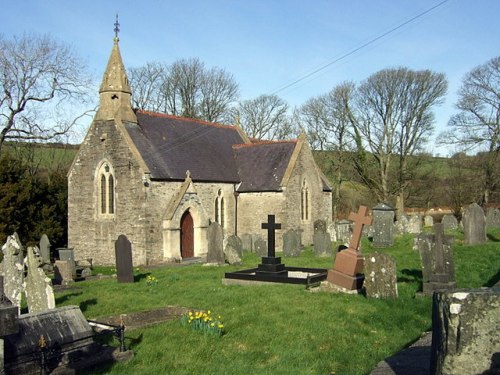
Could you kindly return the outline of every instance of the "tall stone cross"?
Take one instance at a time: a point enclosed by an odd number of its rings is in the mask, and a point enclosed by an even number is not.
[[[268,235],[268,257],[275,257],[275,230],[277,229],[281,229],[281,224],[275,222],[275,215],[268,215],[268,222],[266,223],[262,223],[262,229],[267,229]]]
[[[364,225],[368,225],[372,224],[372,217],[366,215],[368,210],[366,206],[360,206],[357,213],[351,213],[348,219],[354,222],[354,228],[350,243],[349,248],[357,252],[359,251],[359,245],[361,238],[363,227]]]

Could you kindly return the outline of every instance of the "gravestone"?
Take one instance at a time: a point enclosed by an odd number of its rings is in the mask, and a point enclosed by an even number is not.
[[[296,257],[300,255],[301,251],[300,236],[299,232],[293,229],[290,229],[284,233],[283,238],[283,253],[285,256]]]
[[[224,264],[223,234],[223,230],[220,224],[216,222],[213,222],[209,225],[207,234],[208,240],[207,259],[207,263],[212,264]]]
[[[376,252],[364,257],[364,273],[365,277],[364,281],[364,285],[367,297],[378,298],[397,298],[398,296],[396,268],[396,263],[393,257],[386,254]]]
[[[389,205],[384,203],[380,203],[372,209],[373,217],[373,247],[383,248],[388,247],[393,245],[394,237],[394,225],[395,209]]]
[[[401,215],[396,222],[394,227],[396,234],[404,234],[408,232],[409,220],[409,218],[405,215]]]
[[[226,262],[232,265],[235,264],[242,264],[241,258],[243,254],[243,248],[241,239],[237,236],[233,235],[227,238],[226,245],[224,249],[224,255]]]
[[[491,207],[487,209],[486,216],[486,227],[489,228],[500,228],[500,209]]]
[[[133,283],[134,281],[133,271],[132,252],[132,247],[131,243],[126,236],[122,234],[118,238],[115,242],[115,253],[117,276],[117,281],[120,283]]]
[[[74,249],[72,248],[59,248],[57,249],[59,256],[59,260],[66,261],[68,262],[69,266],[71,269],[72,274],[72,278],[75,279],[77,275],[76,274],[76,264],[74,256]]]
[[[428,215],[424,216],[424,227],[432,227],[434,225],[434,221],[432,216],[431,215]]]
[[[428,234],[422,233],[415,239],[416,245],[419,251],[422,265],[423,283],[423,294],[430,295],[435,291],[441,289],[451,289],[456,287],[454,266],[452,245],[453,241],[453,236],[444,236],[444,227],[442,223],[436,223],[434,226],[434,234]]]
[[[351,221],[347,220],[340,220],[335,224],[335,228],[337,236],[337,241],[344,243],[348,243],[350,242],[352,233],[351,228]]]
[[[260,237],[254,237],[253,240],[253,249],[254,253],[261,257],[266,256],[268,246],[266,241],[259,236]]]
[[[313,248],[315,255],[319,257],[328,256],[332,256],[332,245],[331,238],[330,234],[326,230],[326,221],[319,219],[314,222]]]
[[[38,253],[38,249],[35,247],[28,247],[27,258],[27,275],[25,279],[25,291],[29,313],[33,313],[55,308],[55,300],[52,286],[51,279],[46,276],[42,268],[43,264],[43,261]]]
[[[49,264],[51,263],[50,254],[50,245],[51,245],[47,235],[43,234],[39,242],[39,246],[40,254],[42,260],[44,264]]]
[[[342,251],[337,254],[332,269],[328,270],[327,281],[347,290],[360,290],[362,286],[364,277],[361,273],[363,269],[363,258],[360,252],[359,247],[363,230],[363,226],[372,224],[372,218],[367,215],[367,207],[360,205],[358,212],[349,214],[349,220],[354,221],[354,226],[350,244],[348,249]]]
[[[444,229],[445,231],[452,230],[454,230],[458,228],[458,222],[457,218],[453,215],[447,214],[449,215],[444,215],[441,221],[442,225],[443,223]]]
[[[436,291],[433,296],[432,329],[432,339],[430,369],[430,374],[482,374],[487,375],[500,374],[500,342],[499,338],[500,320],[500,290],[483,288],[481,289],[457,289],[445,291]]]
[[[3,256],[3,260],[0,264],[1,273],[4,277],[4,293],[8,299],[12,302],[12,304],[20,309],[24,278],[23,251],[22,246],[16,233],[14,235],[8,236],[6,242],[2,248]]]
[[[4,374],[4,342],[3,337],[9,335],[17,333],[19,329],[18,322],[18,306],[13,306],[9,299],[4,295],[3,290],[3,276],[0,276],[0,374]]]
[[[335,222],[331,222],[333,223],[329,224],[327,230],[330,235],[331,241],[333,242],[337,242],[337,229],[336,224]]]
[[[246,233],[242,235],[241,234],[241,238],[243,251],[252,252],[253,252],[252,235]]]
[[[408,233],[413,234],[418,234],[422,232],[422,217],[419,215],[411,215],[409,219],[408,228]]]
[[[473,203],[466,208],[463,215],[464,244],[469,245],[474,245],[481,244],[486,242],[486,225],[484,212],[482,208],[477,204]]]
[[[288,276],[288,272],[285,267],[285,265],[281,263],[281,258],[275,256],[275,240],[276,230],[281,229],[281,224],[275,222],[275,215],[268,215],[268,221],[261,224],[261,228],[267,230],[268,246],[267,256],[262,256],[262,263],[258,265],[257,269],[255,272],[256,276],[261,277],[278,277],[285,278]]]
[[[70,262],[66,261],[56,260],[54,264],[54,283],[58,285],[67,285],[74,282],[72,268]]]

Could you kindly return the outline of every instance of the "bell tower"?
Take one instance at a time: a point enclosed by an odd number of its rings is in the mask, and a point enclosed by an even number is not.
[[[120,32],[117,14],[114,31],[115,32],[114,43],[103,79],[99,90],[100,100],[99,107],[95,119],[100,120],[120,119],[123,122],[132,122],[137,123],[137,118],[131,106],[131,90],[122,59],[119,47],[119,43],[118,32]]]

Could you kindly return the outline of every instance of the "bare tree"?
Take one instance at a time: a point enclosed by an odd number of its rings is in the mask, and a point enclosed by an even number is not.
[[[392,195],[396,195],[396,207],[399,213],[404,212],[404,194],[411,169],[409,165],[410,157],[422,148],[433,130],[434,115],[431,108],[441,103],[447,90],[447,81],[444,75],[427,70],[413,71],[406,68],[382,70],[372,75],[360,85],[354,105],[355,110],[351,111],[357,146],[355,166],[362,179],[381,201],[389,202]]]
[[[58,117],[61,112],[61,106],[69,108],[73,105],[82,105],[88,98],[88,89],[90,81],[86,76],[83,62],[76,56],[70,48],[53,40],[48,36],[41,36],[26,34],[22,36],[6,39],[0,36],[0,114],[1,118],[0,127],[0,150],[4,140],[49,140],[68,133],[75,122],[75,118],[70,119]],[[64,110],[66,114],[72,111]]]
[[[143,110],[147,110],[155,112],[163,112],[165,109],[165,97],[162,90],[167,74],[167,67],[157,62],[151,62],[142,67],[130,69],[128,73],[130,84],[133,89],[132,103],[135,108]]]
[[[288,114],[289,107],[287,103],[276,95],[261,95],[252,100],[247,100],[240,102],[234,114],[239,118],[240,124],[249,137],[257,139],[276,140],[289,138],[294,135],[296,135],[296,131],[293,126]]]
[[[337,217],[338,209],[341,199],[341,185],[347,179],[345,173],[349,155],[346,151],[352,150],[353,146],[351,114],[349,104],[355,91],[355,87],[353,83],[347,82],[337,86],[328,93],[309,100],[300,108],[301,116],[301,122],[307,130],[307,135],[313,149],[326,150],[334,151],[333,157],[330,158],[329,163],[330,174],[334,180],[333,209],[333,219]]]
[[[232,75],[221,69],[213,68],[204,72],[202,79],[200,88],[201,100],[199,104],[199,113],[200,117],[209,122],[222,122],[230,109],[230,106],[238,96],[238,86]]]
[[[457,143],[469,150],[474,149],[484,150],[486,154],[485,161],[483,165],[484,176],[483,183],[483,203],[488,203],[491,192],[500,189],[500,67],[500,56],[492,59],[486,63],[475,68],[465,76],[458,94],[459,98],[456,107],[461,112],[451,117],[448,125],[453,129],[439,136],[441,142],[450,144]]]

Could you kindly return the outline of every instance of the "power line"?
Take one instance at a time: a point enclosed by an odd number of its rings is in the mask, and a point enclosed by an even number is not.
[[[449,1],[450,0],[443,0],[430,8],[422,12],[402,23],[385,32],[356,48],[352,50],[322,66],[286,85],[272,92],[272,95],[274,95],[285,90],[310,77],[334,64],[352,55],[362,49],[374,43],[379,40],[403,27],[416,20],[420,18]]]

